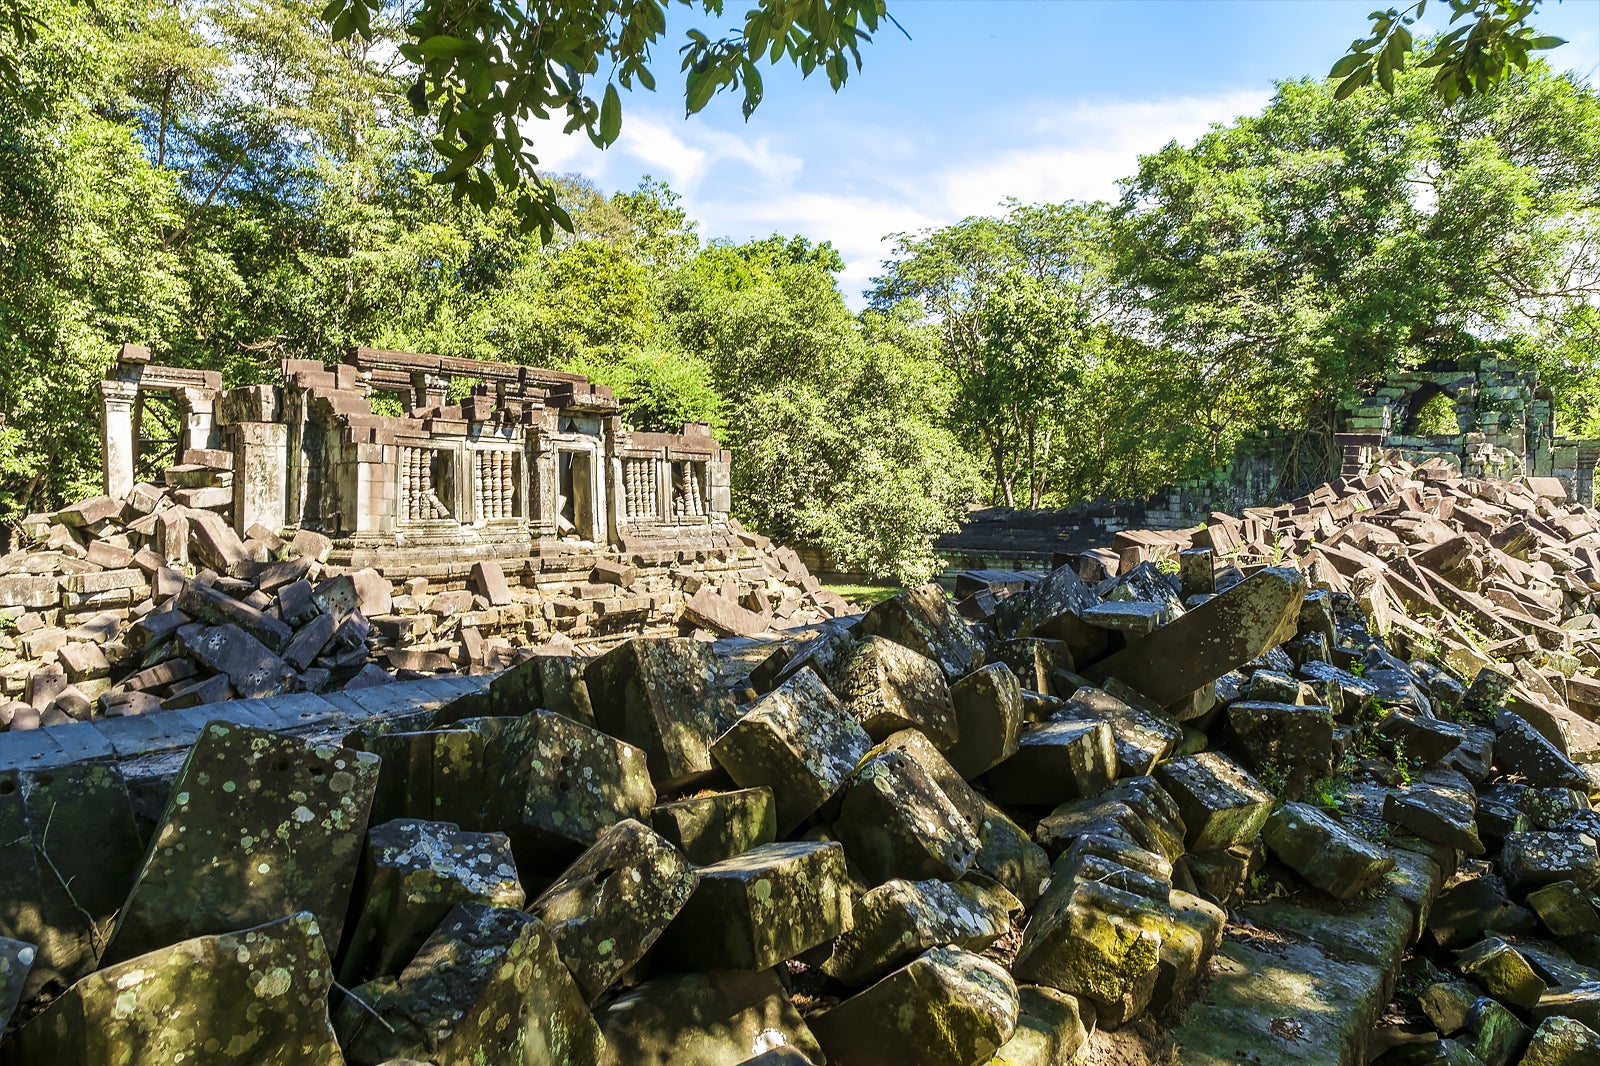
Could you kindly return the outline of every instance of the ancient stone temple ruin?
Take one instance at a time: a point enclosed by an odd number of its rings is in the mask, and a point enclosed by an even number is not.
[[[158,473],[192,505],[225,509],[241,535],[253,527],[314,529],[334,538],[341,561],[365,566],[381,553],[388,560],[507,558],[608,546],[627,552],[707,547],[729,528],[729,458],[705,425],[687,424],[676,434],[638,432],[627,428],[612,390],[556,370],[356,347],[332,370],[313,360],[283,360],[281,383],[225,389],[218,373],[154,365],[147,350],[126,344],[103,386],[106,495],[119,498]],[[227,485],[212,475],[227,468],[233,472]],[[151,425],[173,427],[170,436],[150,432]]]

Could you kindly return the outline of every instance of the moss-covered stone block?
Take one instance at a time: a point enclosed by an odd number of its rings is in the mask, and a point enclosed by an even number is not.
[[[536,711],[518,719],[470,719],[462,725],[485,727],[490,725],[484,827],[509,834],[521,873],[558,873],[608,826],[625,819],[646,820],[656,797],[644,750],[553,712]]]
[[[614,737],[639,747],[646,753],[650,773],[656,787],[665,791],[685,787],[710,775],[715,768],[708,747],[734,721],[736,708],[725,690],[715,655],[704,643],[685,638],[635,638],[589,663],[584,674],[597,728]]]
[[[959,729],[946,678],[935,661],[884,637],[868,637],[855,648],[843,669],[835,691],[874,741],[880,741],[898,731],[909,728],[918,730],[943,749],[956,743]]]
[[[935,880],[913,882],[895,879],[873,889],[857,899],[853,907],[854,925],[834,941],[832,954],[822,965],[823,972],[850,988],[862,988],[906,964],[929,948],[948,944],[979,953],[1010,930],[1012,917],[1022,914],[1021,902],[1000,886],[960,882],[952,884]]]
[[[380,768],[376,755],[216,720],[204,728],[181,768],[137,878],[119,914],[103,961],[118,962],[192,937],[249,928],[303,911],[311,912],[328,943],[340,943]]]
[[[1017,1024],[1012,1036],[996,1053],[989,1066],[1053,1066],[1076,1063],[1087,1045],[1095,1025],[1094,1008],[1076,997],[1045,986],[1024,985],[1019,987],[1019,1007]]]
[[[1075,880],[1058,891],[1054,887],[1042,898],[1026,929],[1012,971],[1019,980],[1047,986],[1094,1001],[1101,1024],[1115,1028],[1143,1012],[1151,1000],[1158,976],[1163,923],[1170,925],[1170,910],[1146,897],[1089,880]]]
[[[980,846],[979,828],[973,807],[957,804],[941,785],[936,773],[911,745],[919,735],[909,732],[895,735],[907,744],[885,743],[872,750],[846,783],[834,831],[847,850],[852,862],[873,885],[895,878],[957,880],[973,865]]]
[[[1106,721],[1051,721],[1030,727],[1022,734],[1016,753],[989,771],[985,778],[991,796],[1000,804],[1031,805],[1052,805],[1074,799],[1096,796],[1111,784],[1117,763],[1112,730]]]
[[[183,940],[95,972],[71,987],[17,1033],[4,1058],[17,1066],[102,1066],[109,1063],[145,1064],[214,1063],[220,1066],[278,1062],[309,1066],[337,1066],[344,1061],[328,1019],[327,1000],[332,981],[329,957],[313,915],[303,913],[240,931]]]
[[[695,888],[698,876],[686,858],[669,842],[639,822],[628,819],[604,829],[592,846],[527,908],[543,921],[561,956],[587,1000],[592,1003],[641,958],[681,910]]]
[[[786,835],[831,798],[873,744],[869,735],[812,670],[803,668],[787,681],[750,704],[737,721],[712,744],[712,756],[741,787],[770,786],[775,800],[778,832]]]
[[[823,1054],[812,1032],[795,1008],[774,970],[755,972],[724,971],[665,975],[651,979],[605,1005],[598,1018],[617,1066],[733,1066],[778,1047],[792,1049],[814,1062],[823,1062]]]
[[[983,646],[938,583],[928,582],[872,606],[861,620],[861,632],[867,636],[881,636],[900,644],[936,662],[948,680],[954,681],[982,665],[984,656]]]
[[[1346,900],[1353,898],[1374,884],[1395,866],[1395,859],[1384,851],[1355,834],[1318,809],[1302,803],[1287,803],[1271,814],[1264,827],[1263,839],[1273,855],[1312,885],[1337,899]]]
[[[811,1017],[810,1026],[833,1066],[922,1066],[929,1063],[966,1066],[987,1062],[1015,1031],[1019,998],[1013,979],[1001,966],[981,956],[948,947],[935,947],[862,992]]]
[[[457,904],[472,902],[496,907],[521,908],[526,897],[518,876],[508,839],[504,834],[466,832],[452,823],[399,819],[370,828],[363,851],[355,894],[358,909],[339,964],[339,982],[349,988],[375,977],[398,975],[437,926]]]
[[[1218,752],[1201,752],[1193,755],[1171,760],[1158,766],[1154,776],[1176,802],[1186,828],[1186,843],[1190,851],[1217,851],[1247,841],[1259,832],[1271,813],[1275,798],[1240,766]]]
[[[760,787],[695,796],[656,805],[651,812],[651,824],[655,830],[681,850],[690,861],[698,865],[714,863],[776,840],[776,803],[770,788]]]
[[[993,663],[970,673],[951,686],[951,696],[957,719],[957,741],[944,752],[950,763],[963,778],[972,779],[1015,753],[1021,736],[1023,717],[1021,688],[1015,675],[1005,663]]]
[[[464,903],[452,910],[397,979],[373,981],[354,989],[334,1014],[340,1040],[351,1066],[372,1066],[399,1057],[444,1064],[494,1064],[498,1066],[599,1066],[606,1062],[604,1041],[587,1004],[557,952],[553,939],[536,916],[515,910]]]
[[[763,970],[834,938],[853,925],[853,893],[845,866],[844,850],[838,843],[782,842],[762,846],[699,870],[699,885],[658,942],[657,956],[676,968]]]

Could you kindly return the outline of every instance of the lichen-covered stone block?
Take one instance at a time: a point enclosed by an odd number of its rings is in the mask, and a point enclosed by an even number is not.
[[[1478,834],[1475,820],[1476,798],[1469,782],[1461,775],[1448,771],[1437,771],[1403,791],[1390,792],[1384,799],[1383,819],[1406,829],[1424,839],[1447,845],[1470,855],[1482,855],[1485,849]]]
[[[1022,694],[1016,675],[1003,663],[992,663],[972,672],[952,685],[950,690],[957,721],[957,741],[944,752],[950,763],[964,778],[971,779],[1014,755],[1020,741],[1023,721]]]
[[[329,957],[313,915],[302,913],[244,930],[183,940],[100,970],[76,983],[16,1034],[6,1061],[21,1066],[102,1066],[106,1064],[205,1063],[222,1064],[293,1063],[297,1066],[339,1066],[344,1062],[326,1011],[332,980]]]
[[[1104,721],[1111,727],[1116,755],[1116,777],[1145,775],[1179,746],[1183,737],[1182,729],[1171,717],[1160,711],[1131,704],[1101,689],[1085,686],[1079,688],[1051,717],[1056,720],[1081,721]]]
[[[732,698],[725,693],[716,659],[708,646],[689,638],[635,638],[589,663],[584,676],[598,729],[645,751],[654,785],[663,790],[679,789],[709,776],[715,768],[708,747],[736,718]]]
[[[1383,850],[1361,838],[1316,808],[1296,802],[1284,804],[1268,818],[1263,830],[1263,839],[1273,855],[1315,887],[1339,900],[1353,899],[1395,867],[1395,859]]]
[[[983,664],[983,647],[944,591],[937,583],[929,582],[874,605],[861,620],[861,632],[868,636],[881,636],[907,647],[937,663],[947,679],[953,681]]]
[[[599,1021],[617,1066],[730,1066],[778,1048],[790,1048],[812,1062],[824,1061],[817,1041],[789,998],[775,971],[757,972],[726,971],[662,975],[614,999],[600,1012]]]
[[[894,878],[956,880],[973,865],[981,843],[974,811],[958,806],[941,786],[937,776],[915,753],[893,743],[893,737],[870,753],[846,784],[834,830],[856,867],[875,885]]]
[[[811,1017],[810,1025],[832,1066],[917,1066],[932,1063],[966,1066],[987,1062],[1015,1031],[1019,998],[1013,978],[998,964],[979,955],[947,947],[935,947],[861,993]]]
[[[1525,1010],[1536,1007],[1547,987],[1545,982],[1515,946],[1499,937],[1491,937],[1458,953],[1455,965],[1461,974],[1472,979],[1502,1003]]]
[[[627,818],[644,821],[656,798],[645,751],[564,716],[540,710],[516,719],[471,719],[461,724],[488,729],[488,779],[484,827],[508,833],[523,876],[536,872],[557,873],[609,826]]]
[[[1102,1024],[1113,1029],[1143,1012],[1151,1000],[1157,982],[1163,931],[1171,925],[1170,909],[1138,894],[1088,880],[1074,880],[1067,889],[1046,894],[1030,919],[1011,972],[1021,981],[1044,985],[1093,1001]]]
[[[496,907],[521,908],[526,896],[518,877],[508,838],[504,834],[467,832],[452,823],[401,819],[374,826],[367,833],[355,895],[358,909],[345,946],[339,974],[341,983],[348,988],[377,976],[397,976],[447,914],[458,904],[473,902]]]
[[[124,902],[145,854],[126,781],[115,762],[81,762],[65,766],[0,772],[0,936],[34,945],[35,953],[22,996],[29,1000],[48,984],[67,985],[95,970],[115,915]]]
[[[776,805],[771,788],[760,787],[695,796],[656,805],[650,815],[652,827],[682,851],[689,860],[698,865],[708,865],[774,841],[776,837]]]
[[[1019,987],[1019,1010],[1016,1028],[1011,1038],[1001,1047],[990,1061],[990,1066],[1053,1066],[1076,1063],[1089,1040],[1095,1024],[1094,1008],[1073,996],[1045,986],[1024,985]]]
[[[838,936],[853,925],[853,899],[842,847],[836,843],[787,842],[765,845],[729,859],[699,869],[699,885],[658,943],[658,955],[675,966],[698,969],[763,970]]]
[[[712,744],[712,756],[741,787],[769,786],[775,799],[778,833],[787,835],[833,795],[871,747],[872,739],[813,671],[804,668],[782,684],[750,704],[738,720]]]
[[[352,990],[333,1016],[346,1055],[352,1066],[372,1066],[399,1057],[439,1063],[492,1063],[496,1066],[599,1066],[606,1061],[604,1041],[586,1003],[538,917],[520,911],[469,904],[454,908],[397,979],[373,981]]]
[[[21,1000],[26,982],[37,953],[34,945],[15,940],[0,937],[0,1033],[4,1032],[9,1025],[11,1017]]]
[[[589,726],[596,724],[584,671],[591,660],[573,655],[535,655],[526,661],[495,677],[489,687],[489,714],[497,716],[515,716],[540,708],[564,715]]]
[[[527,908],[543,921],[563,960],[589,1003],[596,1000],[651,947],[680,911],[695,889],[697,874],[686,858],[664,838],[631,818],[604,829],[592,846]]]
[[[823,972],[850,988],[861,988],[883,977],[931,947],[950,944],[979,953],[1010,930],[1011,918],[1023,911],[1020,902],[1002,887],[971,883],[949,883],[933,880],[911,882],[897,879],[874,888],[854,902],[854,925],[834,942],[832,954],[822,966]]]
[[[1577,1020],[1553,1015],[1541,1022],[1535,1031],[1520,1062],[1520,1066],[1580,1066],[1600,1062],[1600,1034]]]
[[[1591,888],[1600,882],[1600,851],[1594,838],[1582,833],[1554,832],[1520,832],[1507,835],[1501,848],[1501,872],[1513,887],[1525,890],[1563,881],[1571,881],[1583,888]]]
[[[1227,710],[1232,747],[1248,765],[1258,767],[1270,765],[1292,774],[1300,774],[1313,778],[1325,776],[1332,771],[1334,756],[1334,722],[1331,710],[1323,706],[1248,700],[1233,703]]]
[[[215,720],[203,729],[178,775],[139,874],[118,917],[103,961],[118,962],[188,938],[252,927],[302,911],[311,911],[328,942],[337,944],[345,921],[378,774],[379,760],[371,754]]]
[[[1158,765],[1154,776],[1177,803],[1187,830],[1187,844],[1190,851],[1209,851],[1222,850],[1247,840],[1260,831],[1272,809],[1274,797],[1244,770],[1227,757],[1215,752],[1201,752]]]
[[[837,692],[856,719],[876,742],[906,728],[918,729],[944,749],[958,740],[958,725],[946,677],[933,660],[895,642],[881,637],[871,637],[859,643],[843,668]]]
[[[1297,634],[1299,610],[1307,589],[1306,577],[1293,568],[1267,567],[1084,671],[1092,682],[1115,676],[1165,708]]]
[[[1031,805],[1052,805],[1075,799],[1093,797],[1111,785],[1117,762],[1111,726],[1103,721],[1051,721],[1032,727],[1022,734],[1017,752],[986,774],[990,796],[1002,804]]]

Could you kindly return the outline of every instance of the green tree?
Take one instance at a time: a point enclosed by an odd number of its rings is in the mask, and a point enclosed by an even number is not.
[[[1538,34],[1529,21],[1540,5],[1540,0],[1434,0],[1436,9],[1448,1],[1451,29],[1419,45],[1410,30],[1427,10],[1429,0],[1418,0],[1404,9],[1389,8],[1371,13],[1370,36],[1354,41],[1346,55],[1334,64],[1329,77],[1342,79],[1336,91],[1340,100],[1375,81],[1386,93],[1394,94],[1396,78],[1414,52],[1422,52],[1420,67],[1433,69],[1432,90],[1448,101],[1487,90],[1510,76],[1513,69],[1526,72],[1533,52],[1549,50],[1566,43],[1563,38]]]

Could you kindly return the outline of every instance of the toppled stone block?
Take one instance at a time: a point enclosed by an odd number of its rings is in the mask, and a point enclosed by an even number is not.
[[[641,958],[673,920],[695,889],[698,877],[686,858],[670,843],[639,822],[628,819],[604,829],[592,846],[527,908],[542,920],[585,999],[592,1003]]]
[[[102,962],[118,962],[189,938],[250,927],[309,910],[329,942],[339,943],[378,776],[378,760],[374,755],[215,720],[202,729],[177,778],[138,877],[119,914]]]
[[[682,788],[706,777],[715,769],[708,747],[733,722],[736,713],[731,699],[722,692],[719,669],[712,651],[702,643],[684,638],[636,638],[593,660],[584,673],[598,729],[645,750],[654,784],[662,790]]]
[[[978,953],[1010,931],[1011,915],[1021,912],[1021,904],[1002,887],[960,882],[954,884],[933,880],[912,882],[896,879],[879,886],[854,901],[852,926],[834,942],[832,954],[821,967],[824,973],[850,988],[861,988],[889,974],[930,948],[947,944]]]
[[[396,1058],[455,1063],[484,1062],[504,1066],[540,1066],[557,1062],[573,1066],[599,1066],[606,1062],[604,1041],[584,999],[558,955],[553,941],[536,916],[510,909],[464,904],[453,909],[397,980],[372,981],[353,990],[333,1016],[345,1054],[352,1066],[372,1066]]]
[[[1002,967],[986,958],[956,949],[936,947],[859,994],[813,1016],[809,1022],[831,1065],[918,1066],[929,1063],[969,1066],[987,1062],[1015,1031],[1018,1008],[1017,986]]]
[[[229,683],[238,695],[244,698],[262,698],[290,691],[297,682],[295,671],[282,659],[273,653],[263,644],[235,625],[225,624],[206,628],[182,639],[189,654],[213,672],[226,676]]]
[[[553,712],[537,711],[516,719],[472,719],[462,725],[479,725],[486,730],[490,766],[484,826],[508,833],[523,875],[538,871],[559,872],[606,827],[626,819],[645,820],[656,798],[644,751]]]
[[[214,588],[192,581],[186,583],[177,598],[176,608],[194,619],[216,626],[233,625],[247,633],[273,652],[281,652],[289,641],[292,632],[287,624],[242,601],[234,598]]]
[[[1093,881],[1076,879],[1042,898],[1027,926],[1012,972],[1019,979],[1092,1000],[1100,1023],[1112,1029],[1143,1013],[1152,998],[1158,975],[1163,930],[1170,925],[1170,908],[1137,894]]]
[[[1003,804],[1034,805],[1054,805],[1068,800],[1096,796],[1110,785],[1117,762],[1111,727],[1104,721],[1051,721],[1031,728],[1023,733],[1016,753],[989,772],[986,778],[991,796]]]
[[[683,852],[690,861],[698,865],[709,865],[776,840],[776,805],[770,788],[759,787],[698,796],[656,805],[651,812],[651,823],[654,829]]]
[[[970,780],[1016,753],[1020,739],[1023,721],[1022,694],[1016,675],[1003,663],[993,663],[970,673],[951,686],[950,692],[957,722],[957,741],[946,750],[946,757],[960,775]]]
[[[948,681],[954,681],[980,666],[984,660],[982,645],[939,585],[929,582],[874,605],[860,621],[863,635],[884,637],[935,661]]]
[[[1472,978],[1490,994],[1502,1002],[1525,1010],[1536,1007],[1547,986],[1526,959],[1514,946],[1496,936],[1458,953],[1457,968],[1465,976]]]
[[[1594,897],[1572,881],[1561,881],[1530,892],[1527,897],[1527,905],[1533,910],[1550,933],[1559,938],[1600,932],[1600,913],[1596,909]]]
[[[1233,702],[1226,713],[1234,748],[1247,763],[1256,767],[1275,766],[1289,773],[1314,778],[1328,775],[1332,771],[1335,750],[1333,714],[1324,706],[1252,701]]]
[[[1585,1066],[1600,1062],[1600,1034],[1574,1019],[1554,1016],[1545,1019],[1534,1032],[1519,1066]]]
[[[958,740],[958,725],[946,678],[935,661],[883,637],[871,637],[858,644],[843,668],[836,691],[865,730],[876,742],[906,727],[919,730],[940,747],[949,747]]]
[[[16,1034],[6,1061],[21,1066],[98,1066],[115,1062],[247,1064],[271,1061],[334,1065],[343,1061],[325,1005],[333,981],[328,954],[313,915],[303,913],[240,931],[183,940],[98,971],[75,984]]]
[[[1337,899],[1351,899],[1375,883],[1396,865],[1394,858],[1336,822],[1318,809],[1302,803],[1285,803],[1269,817],[1262,830],[1265,843],[1275,856],[1315,887]]]
[[[872,739],[811,669],[802,669],[787,681],[750,704],[739,719],[711,745],[712,756],[741,787],[769,786],[775,799],[778,833],[787,835],[833,796],[872,746]]]
[[[471,576],[473,587],[488,600],[491,606],[499,607],[512,603],[513,597],[500,564],[492,560],[483,560],[473,564]]]
[[[468,832],[451,823],[400,819],[374,826],[367,834],[355,895],[359,908],[347,939],[340,967],[340,982],[349,987],[372,978],[398,975],[441,921],[459,903],[478,903],[493,907],[521,908],[526,899],[505,834]]]
[[[1587,776],[1554,745],[1520,716],[1503,713],[1496,718],[1495,762],[1504,773],[1518,775],[1532,786],[1574,789],[1587,792],[1591,787]]]
[[[940,783],[937,764],[932,770],[919,753],[896,741],[921,736],[911,731],[894,735],[869,753],[847,781],[834,831],[847,850],[854,865],[875,885],[895,878],[957,880],[972,866],[981,845],[979,815],[969,805],[955,802]]]
[[[1482,855],[1485,849],[1478,835],[1475,819],[1476,797],[1465,777],[1447,773],[1428,776],[1404,792],[1390,792],[1384,799],[1383,816],[1385,820],[1408,830],[1425,839],[1450,846],[1469,855]]]
[[[1187,1001],[1206,974],[1208,963],[1220,945],[1227,915],[1222,908],[1200,897],[1174,888],[1168,899],[1173,912],[1172,928],[1163,937],[1160,951],[1157,983],[1152,995],[1152,1007],[1158,1011],[1163,1011]]]
[[[1023,689],[1046,694],[1052,691],[1052,678],[1059,673],[1074,673],[1076,659],[1073,649],[1066,641],[1031,637],[1000,640],[995,646],[991,658],[1012,670]],[[1089,629],[1088,631],[1104,638],[1103,631]]]
[[[1500,877],[1485,875],[1463,879],[1441,891],[1434,901],[1428,919],[1428,935],[1443,949],[1459,948],[1482,939],[1491,932],[1517,936],[1532,935],[1536,930],[1536,915],[1512,902]]]
[[[535,709],[542,709],[566,716],[591,727],[595,725],[594,711],[584,672],[588,659],[567,655],[535,655],[526,661],[495,677],[489,687],[490,713],[497,716],[513,716],[525,714]],[[442,717],[435,724],[449,724]],[[448,712],[447,708],[441,711],[441,717]]]
[[[654,978],[612,1001],[598,1016],[616,1066],[719,1066],[746,1062],[749,1058],[782,1048],[804,1056],[808,1062],[823,1062],[823,1053],[808,1026],[789,999],[775,971],[727,972],[672,974]]]
[[[1127,702],[1110,693],[1094,687],[1086,686],[1077,689],[1067,701],[1050,716],[1056,720],[1085,721],[1104,721],[1111,727],[1116,757],[1116,777],[1148,775],[1155,765],[1178,748],[1183,736],[1181,727],[1169,716],[1159,710]]]
[[[0,937],[0,1034],[8,1028],[12,1015],[21,1001],[28,976],[37,953],[33,944]]]
[[[122,907],[145,851],[124,777],[116,764],[85,761],[67,766],[0,772],[0,937],[35,945],[33,963],[24,977],[23,997],[30,1000],[48,985],[65,987],[97,968],[115,913]]]
[[[1571,881],[1583,888],[1591,888],[1600,882],[1600,852],[1593,837],[1578,833],[1548,832],[1522,832],[1509,834],[1503,842],[1500,859],[1502,873],[1514,888],[1530,889],[1563,881]]]
[[[658,943],[658,954],[677,966],[699,969],[763,970],[836,937],[852,925],[853,899],[842,847],[836,843],[782,842],[760,846],[728,860],[699,868],[699,885]]]
[[[1461,1041],[1486,1066],[1510,1066],[1527,1046],[1532,1032],[1506,1007],[1487,996],[1475,1001],[1469,1011],[1467,1022]]]
[[[1012,1036],[990,1060],[991,1066],[1054,1066],[1079,1062],[1079,1055],[1087,1045],[1095,1025],[1095,1016],[1093,1007],[1068,994],[1043,986],[1019,986],[1019,1007],[1017,1024]]]
[[[1306,578],[1294,569],[1270,567],[1264,569],[1085,671],[1091,682],[1114,676],[1129,684],[1162,706],[1170,705],[1295,635],[1300,607],[1306,591]]]
[[[1233,761],[1215,752],[1203,752],[1164,763],[1157,767],[1155,777],[1178,806],[1185,827],[1188,850],[1200,852],[1218,851],[1246,841],[1259,832],[1271,813],[1274,797]]]

